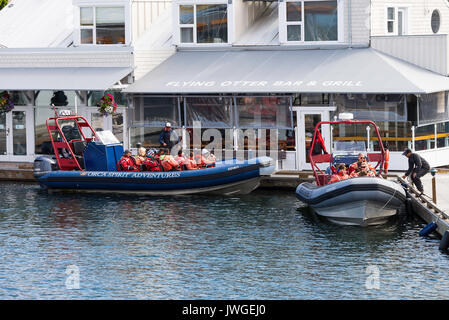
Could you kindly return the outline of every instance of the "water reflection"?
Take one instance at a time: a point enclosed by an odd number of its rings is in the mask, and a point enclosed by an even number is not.
[[[292,299],[449,298],[447,274],[449,270],[447,256],[438,251],[438,239],[420,239],[417,234],[424,224],[420,221],[409,217],[399,217],[382,226],[366,228],[336,226],[316,216],[295,199],[294,194],[268,191],[258,191],[246,196],[234,197],[195,196],[155,197],[112,195],[66,194],[49,195],[34,185],[0,184],[0,254],[2,265],[0,272],[0,298],[52,298],[71,299],[75,298],[174,299]],[[380,290],[368,291],[365,286],[367,265],[376,265],[380,271]],[[68,290],[65,286],[67,265],[77,265],[80,270],[80,290]]]

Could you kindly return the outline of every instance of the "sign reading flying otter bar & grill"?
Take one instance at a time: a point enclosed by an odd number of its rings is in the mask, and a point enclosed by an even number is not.
[[[166,87],[184,87],[182,88],[191,87],[287,87],[313,87],[317,86],[330,87],[363,87],[363,81],[348,81],[340,80],[332,81],[334,80],[324,81],[280,81],[282,80],[274,81],[246,81],[242,80],[240,81],[224,81],[220,82],[212,81],[171,81],[166,83]]]

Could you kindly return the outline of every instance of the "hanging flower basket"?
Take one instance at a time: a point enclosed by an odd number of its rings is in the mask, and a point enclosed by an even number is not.
[[[0,113],[5,113],[9,112],[14,109],[14,104],[8,92],[6,91],[2,91],[4,92],[0,93]]]
[[[114,114],[117,108],[117,105],[114,100],[113,96],[110,94],[106,94],[101,98],[99,103],[97,104],[98,108],[98,111],[104,116],[106,116],[110,114]]]

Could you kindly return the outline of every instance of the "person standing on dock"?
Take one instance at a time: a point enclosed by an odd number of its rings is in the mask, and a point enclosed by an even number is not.
[[[420,196],[424,193],[422,183],[420,178],[427,174],[430,169],[430,166],[426,160],[416,153],[413,153],[408,147],[402,154],[408,158],[409,167],[407,171],[402,178],[404,179],[411,174],[411,178],[414,184],[420,192]]]

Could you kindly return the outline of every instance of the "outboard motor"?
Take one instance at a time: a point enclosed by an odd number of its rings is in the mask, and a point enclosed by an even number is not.
[[[34,177],[37,179],[50,172],[58,170],[58,166],[55,160],[47,157],[42,156],[35,158],[34,165]]]

